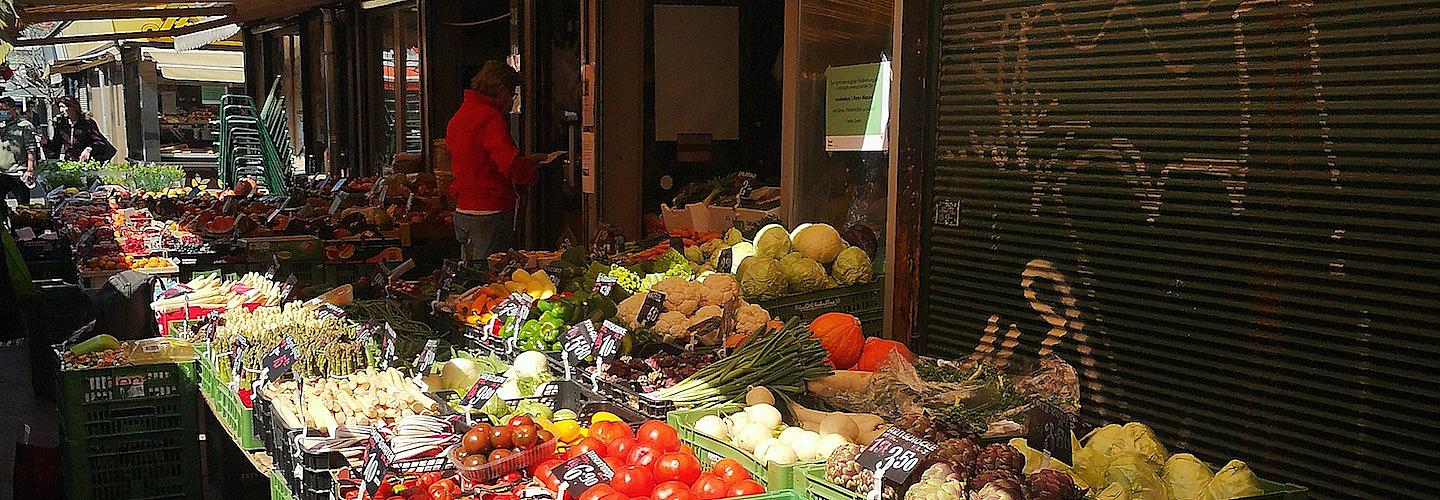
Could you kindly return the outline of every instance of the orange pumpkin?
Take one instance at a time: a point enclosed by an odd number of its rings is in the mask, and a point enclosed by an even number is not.
[[[861,329],[861,323],[855,316],[843,313],[831,312],[822,315],[811,321],[808,328],[830,354],[829,359],[831,366],[836,369],[849,369],[854,366],[860,357],[865,341]]]
[[[875,338],[868,338],[858,360],[853,369],[860,371],[875,371],[888,359],[890,351],[897,352],[908,361],[914,362],[916,358],[903,343],[891,340]]]

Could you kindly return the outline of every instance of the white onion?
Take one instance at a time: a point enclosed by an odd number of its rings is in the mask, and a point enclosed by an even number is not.
[[[746,408],[745,413],[749,414],[751,421],[763,424],[767,427],[773,429],[779,427],[781,423],[781,414],[774,406],[764,403],[760,403]]]
[[[728,426],[717,415],[706,415],[698,420],[695,424],[695,430],[703,434],[722,441],[728,438],[729,430]]]

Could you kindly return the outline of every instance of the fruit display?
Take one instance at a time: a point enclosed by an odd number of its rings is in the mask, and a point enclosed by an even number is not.
[[[116,254],[116,255],[93,257],[84,261],[81,265],[82,271],[109,271],[153,269],[163,269],[176,267],[174,262],[164,257],[133,257],[129,255]]]

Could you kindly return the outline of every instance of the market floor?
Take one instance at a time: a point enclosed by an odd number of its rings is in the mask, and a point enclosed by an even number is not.
[[[0,484],[5,485],[0,490],[0,500],[11,500],[14,494],[16,443],[26,423],[31,427],[30,441],[32,445],[51,447],[58,446],[58,412],[55,402],[41,400],[35,397],[30,380],[29,354],[24,340],[0,344],[0,393],[0,401],[5,402],[0,413]]]

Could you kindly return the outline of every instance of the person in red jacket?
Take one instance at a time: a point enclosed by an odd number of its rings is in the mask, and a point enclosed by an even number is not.
[[[512,231],[516,194],[515,185],[532,185],[538,180],[538,166],[546,156],[541,154],[522,156],[508,132],[507,116],[522,78],[514,69],[501,61],[487,61],[471,80],[460,108],[448,123],[446,142],[451,155],[451,166],[455,178],[449,190],[456,202],[454,222],[457,240],[462,244],[462,260],[482,260],[492,253],[507,250]]]

